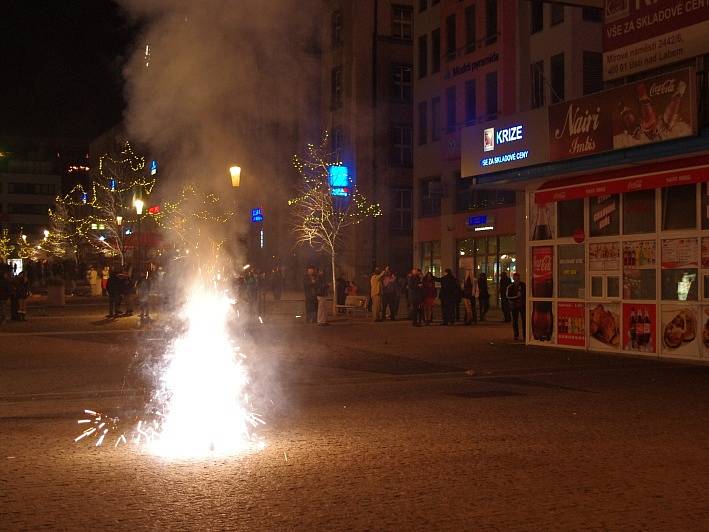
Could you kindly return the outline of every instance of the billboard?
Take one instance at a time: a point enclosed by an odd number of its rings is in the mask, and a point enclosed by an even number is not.
[[[543,108],[464,128],[461,134],[461,176],[466,177],[512,169],[547,162],[549,157],[548,134],[548,117],[547,110]]]
[[[709,39],[705,38],[709,30],[709,3],[705,0],[606,0],[603,45],[604,80],[610,80],[692,58],[709,52]]]
[[[654,143],[696,134],[697,122],[694,91],[695,77],[693,69],[684,69],[664,74],[577,99],[549,106],[549,148],[550,160],[555,161],[596,154],[608,151]]]

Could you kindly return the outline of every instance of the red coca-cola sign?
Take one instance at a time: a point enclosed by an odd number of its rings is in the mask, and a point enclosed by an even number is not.
[[[533,264],[532,277],[532,297],[552,298],[553,294],[553,246],[537,246],[532,248],[532,260]]]

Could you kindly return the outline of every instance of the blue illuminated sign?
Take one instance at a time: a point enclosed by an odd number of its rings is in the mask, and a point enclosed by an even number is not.
[[[149,168],[150,170],[150,175],[154,175],[157,174],[158,168],[158,164],[156,160],[151,160]]]
[[[345,197],[349,195],[350,191],[350,184],[348,172],[348,168],[345,166],[336,166],[334,165],[329,167],[329,182],[331,190],[331,194],[334,196],[338,196]]]
[[[251,222],[254,223],[259,222],[263,222],[264,218],[262,208],[255,208],[251,210]]]
[[[523,160],[529,157],[530,153],[528,149],[523,151],[515,152],[497,156],[486,157],[480,160],[480,165],[484,167],[494,166],[494,165],[506,163]]]
[[[487,224],[488,216],[486,215],[480,215],[478,216],[469,216],[468,218],[467,225],[469,226],[482,225]]]

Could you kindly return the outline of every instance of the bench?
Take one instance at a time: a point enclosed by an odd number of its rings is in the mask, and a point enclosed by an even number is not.
[[[344,305],[336,305],[336,309],[340,310],[340,309],[344,310],[347,315],[353,315],[358,312],[362,312],[365,316],[367,313],[367,296],[347,296]]]

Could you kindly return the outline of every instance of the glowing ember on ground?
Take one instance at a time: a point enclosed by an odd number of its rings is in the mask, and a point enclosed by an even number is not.
[[[100,446],[111,431],[118,433],[114,446],[124,443],[143,445],[153,454],[170,458],[198,458],[230,455],[263,448],[266,444],[254,436],[253,429],[264,422],[251,411],[247,390],[249,379],[243,356],[231,338],[229,326],[234,314],[232,301],[211,283],[198,281],[190,291],[181,316],[185,324],[184,332],[171,342],[164,357],[159,379],[148,409],[152,413],[151,420],[139,419],[134,429],[125,433],[118,430],[119,420],[91,410],[84,411],[90,418],[78,420],[78,424],[89,425],[74,441],[96,437],[96,446]]]

